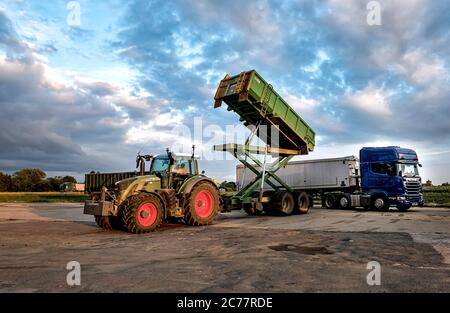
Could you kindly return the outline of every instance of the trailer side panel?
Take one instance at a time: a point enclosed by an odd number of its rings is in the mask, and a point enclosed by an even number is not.
[[[357,176],[359,172],[359,163],[356,157],[351,156],[349,157],[302,161],[294,161],[289,163],[283,168],[278,171],[277,175],[289,185],[292,189],[299,190],[334,190],[354,188],[358,186]],[[255,178],[255,174],[248,169],[244,169],[244,165],[238,165],[236,169],[236,178],[238,186],[245,186]],[[271,190],[270,186],[266,185],[264,187],[265,190]],[[280,184],[274,183],[278,186]]]

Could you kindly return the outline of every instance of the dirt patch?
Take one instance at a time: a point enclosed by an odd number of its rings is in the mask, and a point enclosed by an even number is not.
[[[325,254],[330,254],[334,253],[330,251],[325,247],[303,246],[298,246],[290,244],[280,244],[282,245],[270,246],[268,247],[271,249],[277,251],[284,251],[310,255]]]

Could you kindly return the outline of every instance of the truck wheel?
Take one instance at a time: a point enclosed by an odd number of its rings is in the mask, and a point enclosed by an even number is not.
[[[345,209],[343,210],[350,208],[351,204],[349,196],[344,194],[338,197],[338,204],[340,209]]]
[[[196,185],[191,192],[187,195],[184,208],[185,214],[184,219],[186,224],[193,226],[201,226],[211,224],[214,220],[218,213],[219,209],[219,194],[216,188],[214,188],[211,184],[207,182],[203,182]]]
[[[334,209],[335,207],[335,199],[334,195],[330,194],[326,194],[324,197],[323,204],[327,209]]]
[[[255,208],[254,204],[250,203],[246,203],[244,204],[243,205],[243,209],[248,215],[253,216],[259,216],[263,213],[262,212]]]
[[[304,214],[308,213],[309,210],[312,205],[311,198],[306,192],[301,192],[298,196],[297,203],[297,207],[298,211],[300,214]]]
[[[381,196],[375,196],[372,201],[372,208],[374,208],[377,210],[384,211],[388,211],[390,206],[389,203],[388,199],[385,198],[387,197]]]
[[[161,225],[164,216],[163,205],[160,199],[156,195],[144,193],[139,194],[131,197],[125,205],[122,214],[123,222],[129,232],[137,234],[145,233],[153,231]]]
[[[411,205],[398,205],[397,208],[398,210],[404,212],[408,211],[411,207]]]
[[[290,215],[293,213],[295,206],[295,201],[293,196],[290,192],[286,191],[280,191],[276,193],[275,193],[273,197],[272,198],[272,210],[283,215]]]
[[[103,229],[108,230],[120,230],[124,227],[123,226],[122,220],[118,217],[114,216],[105,216],[95,215],[95,220],[98,226]]]

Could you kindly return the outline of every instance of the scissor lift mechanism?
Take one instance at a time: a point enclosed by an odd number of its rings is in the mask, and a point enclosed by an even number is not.
[[[232,207],[239,207],[243,204],[251,203],[255,202],[266,203],[270,201],[270,197],[263,197],[263,192],[264,182],[276,191],[282,188],[290,192],[294,191],[275,173],[285,165],[296,155],[302,154],[300,151],[287,149],[275,148],[268,146],[262,147],[238,144],[225,144],[213,146],[215,151],[225,151],[230,153],[237,159],[247,168],[253,172],[256,176],[253,180],[244,187],[240,189],[238,193],[233,196],[230,203]],[[268,154],[277,158],[274,162],[267,166],[266,162],[261,162],[255,155],[265,154],[265,159]],[[258,191],[259,198],[254,196]],[[275,184],[273,181],[277,182],[279,185]],[[253,163],[249,162],[249,158]]]

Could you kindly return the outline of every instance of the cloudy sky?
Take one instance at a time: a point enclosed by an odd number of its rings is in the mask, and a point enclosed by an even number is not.
[[[381,25],[368,25],[367,1],[358,0],[300,1],[132,1],[49,1],[5,0],[0,3],[0,171],[12,172],[23,167],[40,167],[50,175],[71,174],[82,180],[83,173],[91,171],[132,171],[136,152],[157,153],[174,144],[190,145],[196,143],[201,153],[211,153],[211,143],[219,141],[212,130],[199,138],[194,137],[194,120],[201,121],[200,130],[216,124],[216,135],[224,131],[226,125],[239,125],[238,117],[225,109],[213,110],[213,98],[216,87],[226,73],[236,74],[244,70],[255,69],[286,99],[317,133],[316,149],[308,158],[317,158],[356,155],[361,146],[399,145],[416,149],[423,165],[422,176],[438,184],[450,180],[450,1],[403,0],[380,1]],[[233,179],[235,161],[202,161],[208,175],[221,179]],[[192,135],[178,135],[172,131],[174,126],[191,131]]]

